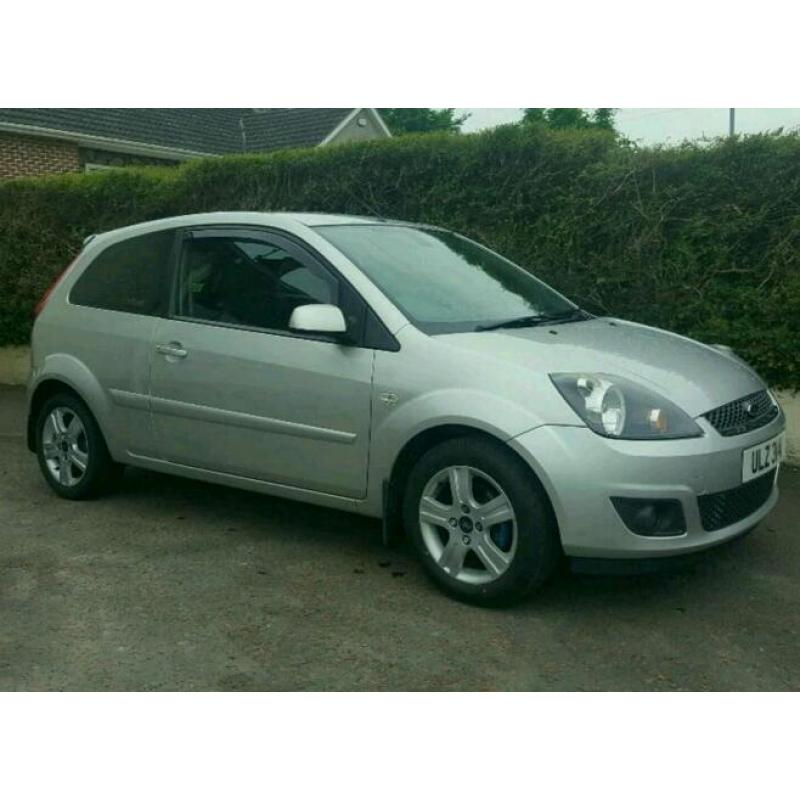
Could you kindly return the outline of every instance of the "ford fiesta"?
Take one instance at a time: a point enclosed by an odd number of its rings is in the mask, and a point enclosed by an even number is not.
[[[383,220],[310,214],[215,213],[161,220],[90,237],[79,256],[40,303],[32,337],[28,440],[52,489],[64,498],[79,500],[106,491],[126,464],[384,518],[385,535],[404,528],[428,573],[448,593],[475,602],[498,603],[516,600],[547,580],[562,554],[590,568],[625,559],[637,565],[702,550],[750,530],[774,507],[785,416],[760,377],[730,351],[634,323],[592,316],[508,260],[459,235],[437,228]]]

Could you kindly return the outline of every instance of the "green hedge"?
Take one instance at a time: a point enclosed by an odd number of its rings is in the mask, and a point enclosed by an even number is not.
[[[302,210],[357,213],[437,223],[468,234],[534,270],[538,275],[589,309],[668,328],[707,341],[732,345],[775,385],[800,387],[800,140],[797,135],[763,135],[673,149],[637,149],[618,144],[609,135],[594,131],[562,132],[508,127],[477,135],[431,135],[260,156],[238,156],[192,162],[177,169],[135,169],[0,183],[0,345],[28,340],[32,308],[42,291],[77,251],[86,234],[167,215],[219,209]]]

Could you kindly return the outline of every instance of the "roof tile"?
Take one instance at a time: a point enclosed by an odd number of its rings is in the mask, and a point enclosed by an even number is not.
[[[308,147],[320,144],[353,109],[239,109],[235,108],[205,109],[89,108],[55,109],[0,109],[0,122],[32,126],[57,131],[106,137],[111,139],[211,154],[266,151],[290,147]]]

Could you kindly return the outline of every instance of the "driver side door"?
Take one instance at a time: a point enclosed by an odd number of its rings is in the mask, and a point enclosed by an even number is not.
[[[185,232],[180,249],[171,315],[158,322],[153,342],[151,401],[156,445],[161,459],[188,466],[359,499],[366,494],[366,483],[374,351],[329,337],[291,331],[288,324],[293,308],[309,303],[332,303],[341,307],[351,331],[362,325],[365,309],[362,300],[330,269],[294,240],[267,230],[205,228]]]

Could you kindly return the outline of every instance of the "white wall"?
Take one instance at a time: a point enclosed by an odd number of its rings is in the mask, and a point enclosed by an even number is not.
[[[355,116],[328,144],[333,144],[387,138],[386,133],[375,118],[372,112],[367,109],[363,109],[360,113]],[[363,120],[363,124],[359,126],[359,120]]]
[[[787,461],[791,463],[800,465],[800,393],[796,393],[785,391],[776,391],[775,393],[786,415],[787,427]]]
[[[21,385],[26,384],[30,368],[30,351],[28,347],[19,346],[17,347],[0,347],[0,384]]]

